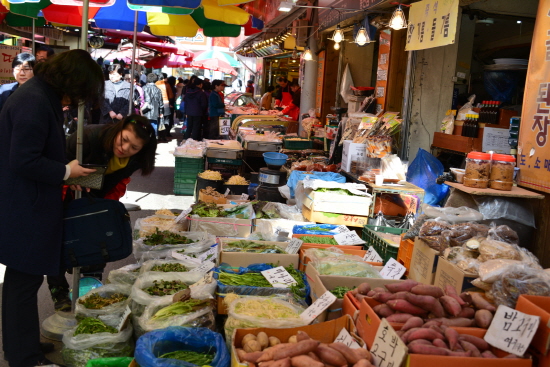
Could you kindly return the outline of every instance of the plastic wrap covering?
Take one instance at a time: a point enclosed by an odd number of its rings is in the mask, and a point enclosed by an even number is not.
[[[296,234],[322,235],[334,235],[340,233],[336,229],[339,225],[327,224],[302,224],[300,225],[295,225],[293,229],[293,233]]]
[[[215,351],[215,356],[213,361],[209,365],[213,367],[229,367],[231,358],[221,335],[205,328],[190,328],[175,326],[163,329],[152,331],[140,337],[136,343],[135,359],[140,367],[195,367],[195,365],[184,361],[164,358],[158,358],[163,354],[179,350],[187,350],[197,352],[210,352]]]
[[[295,225],[303,225],[305,221],[296,221],[285,219],[256,219],[255,224],[256,225],[255,232],[252,234],[261,235],[266,241],[268,237],[269,238],[276,238],[272,240],[276,242],[277,232],[287,232],[290,237],[293,233]],[[307,224],[315,225],[315,223],[306,221]],[[254,239],[260,240],[260,238],[256,238]]]
[[[240,223],[241,219],[237,218],[223,218],[223,222],[220,222],[220,218],[213,217],[207,218],[208,217],[203,218],[193,214],[190,218],[191,220],[191,229],[198,230],[205,232],[212,233],[217,233],[224,236],[229,237],[241,237],[244,235],[240,234],[241,228],[245,227],[246,231],[250,232],[251,223],[247,224]]]
[[[188,244],[164,245],[158,245],[152,246],[144,244],[144,238],[140,238],[133,242],[133,253],[136,259],[140,261],[155,259],[162,259],[171,257],[172,250],[185,250],[190,252],[201,251],[205,251],[214,244],[216,243],[216,238],[215,236],[205,232],[175,232],[178,234],[186,237],[196,242]]]
[[[524,264],[520,264],[509,267],[505,273],[494,283],[490,293],[497,305],[505,305],[512,308],[515,308],[517,300],[521,294],[550,297],[550,274],[538,269],[534,269]]]
[[[507,219],[524,224],[524,225],[535,228],[535,219],[534,212],[532,207],[531,200],[527,200],[518,198],[501,197],[493,196],[480,196],[474,195],[474,199],[478,206],[478,210],[482,213],[485,219]]]
[[[269,202],[263,206],[262,209],[263,214],[267,216],[271,219],[276,219],[280,218],[300,222],[304,222],[306,221],[302,214],[302,208],[295,205],[288,205],[281,203],[273,202]]]
[[[407,181],[425,190],[424,202],[431,205],[436,205],[444,199],[449,191],[449,187],[446,185],[440,185],[436,183],[436,179],[443,174],[444,170],[442,163],[438,161],[435,157],[428,152],[420,148],[415,158],[409,167],[407,174]]]
[[[487,236],[489,230],[488,226],[482,224],[472,223],[463,223],[459,224],[451,225],[450,229],[442,231],[441,235],[446,238],[450,246],[462,246],[470,241],[468,246],[472,249],[478,249],[479,245]]]
[[[105,332],[93,334],[80,334],[76,336],[73,335],[77,327],[67,330],[63,335],[63,347],[61,352],[65,365],[72,367],[85,367],[87,363],[90,359],[109,357],[127,357],[132,356],[134,349],[134,344],[132,338],[133,330],[130,324],[125,329],[118,333],[111,333]]]
[[[405,234],[403,238],[405,240],[409,239],[413,239],[414,240],[419,234],[421,228],[425,222],[426,220],[430,218],[429,216],[425,214],[420,214],[416,219],[411,227]]]
[[[254,219],[255,217],[255,211],[252,204],[251,203],[247,203],[245,204],[237,205],[237,206],[225,209],[226,214],[223,218],[228,218],[249,219]]]
[[[175,222],[177,216],[161,215],[154,215],[148,217],[136,219],[134,226],[134,239],[145,237],[154,233],[157,228],[161,231],[166,230],[175,232],[187,231],[186,224],[179,224]]]
[[[511,266],[520,265],[521,261],[516,260],[504,259],[495,259],[493,260],[489,260],[480,264],[479,269],[479,279],[483,282],[491,284],[498,280],[501,276],[505,274]]]
[[[451,229],[450,228],[450,224],[442,221],[429,220],[424,222],[424,223],[420,229],[419,234],[419,236],[423,237],[426,236],[439,236],[445,230]]]
[[[453,224],[467,222],[474,222],[483,220],[484,216],[478,211],[464,206],[456,208],[452,207],[447,207],[443,208],[439,207],[435,207],[427,204],[423,204],[422,207],[423,213],[427,215],[432,218],[436,218],[440,221],[444,221]]]
[[[452,247],[446,257],[452,263],[464,271],[469,273],[478,274],[480,263],[477,259],[479,254],[473,251],[471,251],[459,246],[455,247]]]
[[[183,266],[187,268],[187,272],[201,265],[201,263],[188,260],[181,260],[164,259],[160,260],[149,260],[144,262],[141,267],[140,271],[140,275],[145,273],[154,274],[164,274],[168,272],[156,271],[151,270],[157,265],[161,266],[165,264],[178,264]],[[183,273],[182,271],[178,273]]]
[[[498,226],[492,226],[489,232],[488,237],[489,239],[504,242],[511,244],[519,244],[519,238],[517,233],[509,227],[505,225]]]
[[[334,257],[343,256],[345,255],[343,251],[334,246],[327,249],[319,249],[315,248],[307,249],[304,251],[304,255],[309,258],[312,262],[315,259],[320,259],[328,257]]]
[[[378,271],[371,265],[365,262],[361,257],[354,255],[342,255],[338,256],[329,256],[321,258],[314,258],[310,261],[321,275],[328,275],[345,276],[369,278],[382,278]]]
[[[141,264],[130,264],[115,270],[111,270],[108,275],[108,279],[110,283],[116,284],[127,285],[132,286],[139,275],[139,271],[141,267]]]
[[[78,298],[75,309],[75,314],[77,318],[92,317],[101,319],[105,324],[115,327],[126,310],[126,308],[130,303],[131,286],[118,284],[108,284],[91,290],[83,296]],[[127,297],[125,300],[104,307],[99,309],[86,308],[82,302],[94,295],[98,295],[104,298],[108,298],[117,293],[121,294]]]
[[[470,283],[474,286],[483,290],[487,292],[491,290],[492,286],[492,283],[483,282],[480,278],[476,278]]]
[[[485,239],[487,240],[482,241],[479,248],[480,255],[478,259],[483,262],[490,260],[499,259],[522,260],[522,256],[518,246],[495,240]]]

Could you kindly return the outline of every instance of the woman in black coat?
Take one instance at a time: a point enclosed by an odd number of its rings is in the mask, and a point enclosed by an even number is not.
[[[104,83],[101,69],[85,50],[72,50],[60,54],[34,67],[34,77],[18,88],[6,102],[0,114],[0,222],[2,226],[0,233],[0,262],[6,266],[2,295],[2,333],[4,356],[10,367],[25,367],[52,363],[45,358],[41,349],[37,294],[45,275],[59,274],[61,255],[63,210],[61,198],[63,179],[84,176],[94,171],[81,167],[75,159],[66,165],[62,105],[76,105],[80,102],[96,104],[103,92]],[[24,108],[30,101],[34,104],[32,108]]]

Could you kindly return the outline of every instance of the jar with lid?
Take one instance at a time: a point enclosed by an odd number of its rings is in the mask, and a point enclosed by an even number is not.
[[[464,185],[468,187],[477,188],[487,188],[489,184],[489,178],[491,166],[491,161],[490,154],[486,153],[476,152],[472,152],[467,155],[465,172],[464,179]]]
[[[514,168],[516,164],[516,160],[514,156],[502,154],[493,154],[492,159],[492,165],[490,175],[490,188],[499,190],[508,191],[512,191],[513,184]]]

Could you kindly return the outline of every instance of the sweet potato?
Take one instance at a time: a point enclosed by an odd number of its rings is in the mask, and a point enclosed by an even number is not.
[[[408,330],[401,336],[401,340],[405,343],[408,343],[409,341],[408,337],[409,337],[414,331],[422,329],[420,328],[413,328]]]
[[[420,327],[424,324],[424,320],[422,318],[418,317],[412,317],[408,319],[402,327],[401,329],[402,331],[406,331],[412,328],[419,327]]]
[[[454,317],[457,317],[459,313],[460,313],[462,309],[460,304],[452,297],[448,296],[443,296],[438,299],[441,303],[441,304],[447,313]]]
[[[375,300],[381,303],[385,303],[389,301],[389,300],[396,299],[395,294],[388,292],[379,292],[381,293],[377,293],[373,296],[374,300]]]
[[[269,346],[272,347],[281,343],[281,340],[280,342],[279,338],[273,336],[269,336],[271,337],[268,337]]]
[[[368,294],[371,290],[369,283],[365,282],[363,283],[362,283],[356,288],[358,293],[364,295],[368,295]]]
[[[304,340],[297,343],[289,347],[275,350],[273,354],[273,360],[277,360],[281,359],[295,357],[293,356],[303,355],[315,350],[319,346],[320,342],[319,341],[308,339],[310,340]]]
[[[299,330],[296,335],[298,343],[300,341],[312,339],[309,336],[306,332]]]
[[[241,356],[239,352],[238,351],[239,359],[242,361],[257,363],[257,360],[262,356],[263,352],[259,352],[245,353]]]
[[[357,294],[356,297],[356,298],[360,303],[363,299],[368,298],[372,298],[361,294]]]
[[[400,323],[404,323],[409,319],[414,316],[410,314],[404,313],[394,313],[394,314],[387,317],[386,317],[388,322]]]
[[[473,357],[481,357],[481,353],[477,347],[473,344],[467,341],[463,340],[459,340],[459,341],[461,345],[464,349],[466,351],[471,351]]]
[[[365,359],[371,362],[372,364],[374,361],[372,355],[369,351],[363,348],[358,348],[356,349],[352,349],[352,350],[356,355],[358,358],[359,359]]]
[[[269,340],[267,334],[264,332],[259,332],[257,335],[256,339],[259,343],[262,349],[266,348],[269,344]]]
[[[441,318],[439,319],[435,319],[430,321],[436,321],[434,320],[440,321],[442,325],[448,326],[461,327],[468,327],[472,326],[473,322],[473,320],[472,319],[460,318],[455,318],[451,319],[445,318]]]
[[[401,292],[394,293],[395,298],[393,299],[406,299],[406,295],[409,294],[410,294],[410,292],[400,291]]]
[[[470,351],[462,351],[464,350],[458,351],[459,350],[455,351],[450,351],[448,355],[448,356],[463,357],[470,357],[472,356],[472,352]]]
[[[360,359],[357,356],[353,351],[353,350],[346,345],[342,343],[336,342],[338,343],[332,343],[328,345],[330,348],[334,349],[342,354],[347,361],[347,363],[352,365],[357,363]]]
[[[436,325],[430,325],[429,329],[435,330],[437,332],[443,335],[444,335],[444,331],[440,326]]]
[[[470,305],[474,302],[472,302],[472,298],[470,292],[463,292],[458,296],[467,304],[465,305]]]
[[[259,358],[258,357],[258,362],[262,362],[269,361],[273,360],[275,352],[279,350],[283,350],[288,348],[295,347],[295,344],[287,343],[282,343],[271,347],[267,348],[263,351],[263,355]]]
[[[409,302],[414,305],[422,308],[432,313],[437,317],[444,317],[445,315],[442,307],[438,300],[431,296],[423,295],[418,295],[410,293],[406,293],[405,299]]]
[[[396,333],[400,338],[401,338],[401,336],[406,332],[402,330],[397,330]]]
[[[409,346],[413,344],[418,344],[433,345],[429,340],[421,339],[417,339],[412,341],[407,345]]]
[[[373,309],[378,315],[382,317],[386,317],[386,318],[394,314],[395,312],[389,306],[384,303],[383,303],[373,307]]]
[[[291,363],[290,358],[285,358],[276,361],[272,360],[263,362],[260,363],[259,366],[264,367],[291,367]]]
[[[475,307],[479,309],[484,309],[490,311],[495,312],[496,310],[495,306],[485,299],[481,293],[477,292],[470,292],[471,298],[472,296],[472,301]]]
[[[396,283],[388,284],[386,286],[387,290],[388,290],[393,293],[396,293],[402,291],[410,292],[413,287],[419,284],[418,282],[411,279],[409,279],[404,281]]]
[[[461,311],[457,316],[457,317],[462,318],[474,318],[475,314],[475,309],[474,309],[471,307],[467,306],[463,306]]]
[[[449,348],[454,351],[458,342],[459,335],[457,331],[449,327],[448,326],[445,330],[444,328],[444,334],[447,339],[449,343]]]
[[[443,290],[437,286],[431,285],[422,284],[418,284],[411,289],[411,293],[413,293],[419,295],[427,295],[431,296],[435,298],[438,298],[444,295]]]
[[[498,358],[495,354],[488,350],[485,351],[481,353],[481,357],[486,358]]]
[[[371,297],[372,297],[378,292],[373,291],[375,290],[370,290],[366,295],[366,296]]]
[[[314,360],[310,356],[306,355],[299,355],[301,356],[296,356],[291,358],[291,366],[294,367],[324,367],[324,365],[322,362]]]
[[[463,340],[468,342],[476,346],[480,351],[484,351],[489,349],[489,344],[483,339],[475,336],[464,334],[460,334],[459,336],[459,340]]]
[[[475,312],[475,322],[478,327],[486,329],[490,326],[491,323],[493,318],[493,314],[492,312],[485,309],[480,309]]]
[[[438,355],[445,356],[449,354],[449,350],[441,348],[433,346],[434,345],[414,344],[410,344],[408,345],[409,351],[409,353],[417,354]]]
[[[247,362],[248,367],[257,367],[257,364],[252,362]]]
[[[244,361],[244,355],[248,354],[241,348],[237,348],[236,350],[238,359],[241,361]]]
[[[442,322],[438,320],[433,319],[428,321],[421,327],[426,328],[428,328],[433,325],[439,326],[442,325]]]
[[[397,300],[391,300],[387,302],[387,305],[395,311],[397,311],[410,314],[420,316],[418,315],[423,315],[427,314],[427,311],[419,307],[413,305],[409,302],[405,300],[399,299],[395,299]]]
[[[387,292],[387,290],[385,288],[381,287],[377,287],[373,289],[374,292],[379,293]]]
[[[446,344],[444,340],[437,338],[439,339],[434,339],[433,342],[432,342],[434,346],[446,349],[448,349],[448,345]]]
[[[342,366],[347,364],[345,357],[341,353],[336,350],[331,348],[326,345],[321,344],[316,347],[315,352],[319,357],[322,362],[330,364],[336,366]]]
[[[440,333],[432,329],[420,328],[418,330],[414,331],[410,334],[409,335],[407,341],[409,342],[418,339],[424,339],[432,341],[435,339],[439,338],[440,339],[444,339],[444,336]]]
[[[465,306],[466,304],[460,297],[457,293],[455,288],[451,285],[447,284],[445,287],[444,293],[448,296],[449,296],[455,299],[461,306]]]
[[[318,356],[313,352],[309,352],[307,355],[314,360],[318,362],[320,362],[320,360]]]
[[[365,359],[362,359],[357,362],[357,363],[352,366],[355,367],[373,367],[373,366],[369,361]]]

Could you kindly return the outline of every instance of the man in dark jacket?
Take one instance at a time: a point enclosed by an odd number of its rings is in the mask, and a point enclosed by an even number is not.
[[[209,139],[214,139],[218,138],[219,134],[219,118],[225,115],[225,105],[221,97],[220,92],[223,91],[226,85],[223,80],[214,80],[212,83],[213,90],[209,97],[208,111],[209,117],[208,128],[205,133],[205,137]]]
[[[208,101],[206,95],[202,90],[203,79],[196,78],[191,85],[186,88],[186,92],[184,96],[184,112],[187,117],[187,129],[184,135],[185,139],[191,138],[198,141],[201,140],[201,134],[202,120],[206,113],[208,106]]]
[[[150,73],[147,77],[147,84],[143,87],[144,97],[145,102],[142,111],[143,116],[149,120],[155,131],[155,133],[158,137],[158,128],[159,118],[163,118],[164,107],[162,94],[160,89],[154,84],[158,79],[158,75],[154,73]],[[164,137],[159,141],[167,141]]]

